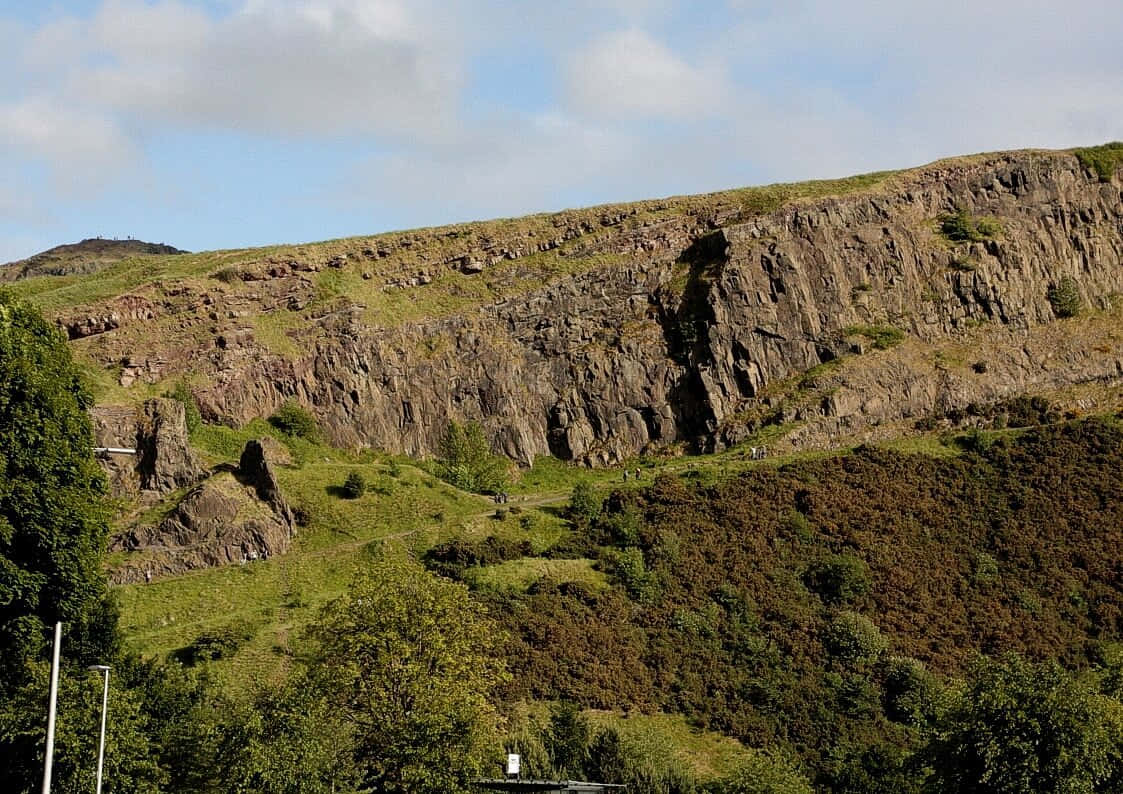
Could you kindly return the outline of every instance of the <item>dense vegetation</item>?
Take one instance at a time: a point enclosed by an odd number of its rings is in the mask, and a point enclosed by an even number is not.
[[[481,592],[518,638],[511,656],[515,677],[510,696],[571,699],[588,707],[655,709],[681,713],[754,746],[796,753],[818,785],[832,791],[867,791],[875,777],[895,791],[919,784],[920,771],[908,769],[908,760],[938,723],[937,693],[969,668],[977,654],[1017,653],[1031,660],[1053,660],[1076,671],[1101,664],[1119,637],[1123,602],[1123,492],[1116,481],[1123,462],[1123,432],[1113,423],[1095,420],[976,440],[962,456],[939,459],[863,447],[851,455],[750,473],[710,487],[664,476],[646,490],[614,493],[596,515],[578,493],[579,533],[552,553],[595,557],[617,585],[601,592],[572,583],[542,583],[521,594]],[[446,574],[475,554],[483,562],[518,553],[495,540],[434,555],[433,565]],[[1062,790],[1030,787],[1010,791]]]

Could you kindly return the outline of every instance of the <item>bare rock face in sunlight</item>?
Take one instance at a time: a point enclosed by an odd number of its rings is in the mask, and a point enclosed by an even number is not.
[[[291,257],[265,253],[212,275],[128,293],[149,302],[154,320],[135,319],[117,310],[117,327],[76,341],[84,355],[108,369],[127,359],[122,378],[151,384],[183,371],[201,376],[196,394],[206,419],[240,425],[295,398],[313,411],[331,442],[423,455],[433,452],[449,419],[480,421],[498,450],[523,463],[545,454],[595,465],[611,463],[649,449],[682,442],[697,450],[721,449],[769,425],[782,425],[792,448],[813,448],[872,437],[891,424],[1029,392],[1121,380],[1123,343],[1111,330],[1112,296],[1123,293],[1123,200],[1119,175],[1104,182],[1070,153],[1030,151],[960,158],[889,176],[840,195],[769,203],[738,192],[591,209],[495,224],[486,231],[423,230],[303,248]],[[1078,318],[1061,321],[1049,296],[1067,279],[1085,310]],[[66,310],[93,329],[120,297]],[[156,322],[166,333],[145,333]]]

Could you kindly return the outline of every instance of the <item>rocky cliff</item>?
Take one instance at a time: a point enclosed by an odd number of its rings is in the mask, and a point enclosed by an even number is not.
[[[86,358],[116,371],[121,384],[154,383],[187,371],[207,377],[195,394],[209,420],[237,423],[266,414],[293,397],[311,408],[335,443],[430,453],[449,418],[481,420],[500,450],[524,463],[543,453],[590,463],[608,463],[652,447],[684,443],[704,450],[743,440],[765,427],[782,428],[795,446],[826,445],[844,434],[860,437],[887,423],[915,419],[1016,394],[1086,383],[1117,384],[1123,376],[1123,348],[1114,301],[1123,291],[1123,197],[1119,175],[1092,171],[1074,153],[1029,151],[965,158],[814,191],[743,192],[570,212],[491,225],[389,235],[285,252],[248,252],[205,277],[137,286],[131,292],[56,312]],[[1078,294],[1083,316],[1061,321],[1049,294],[1063,285]],[[953,214],[979,225],[958,236],[941,227],[941,219]]]
[[[265,449],[259,441],[249,441],[236,468],[219,469],[189,491],[157,522],[139,520],[136,525],[112,538],[110,549],[114,552],[130,552],[110,569],[110,581],[115,584],[142,582],[153,577],[179,574],[190,570],[251,561],[287,552],[296,531],[292,512],[282,496]]]

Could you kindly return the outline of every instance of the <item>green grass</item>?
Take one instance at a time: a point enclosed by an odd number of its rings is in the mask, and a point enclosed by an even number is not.
[[[670,753],[685,767],[693,772],[701,782],[712,780],[730,773],[752,753],[735,739],[693,726],[684,716],[659,713],[651,714],[587,711],[590,722],[598,728],[614,727],[623,738],[641,746],[650,747],[655,755]]]
[[[885,350],[893,347],[904,341],[906,335],[900,329],[886,325],[855,325],[844,328],[844,333],[848,336],[860,336],[870,340],[874,348],[878,350]]]
[[[567,582],[579,582],[594,590],[601,590],[609,585],[604,573],[593,568],[594,562],[588,559],[562,559],[524,558],[495,565],[471,569],[466,574],[466,579],[473,588],[506,591],[524,592],[534,584],[544,579],[558,583]]]
[[[1094,147],[1082,148],[1074,150],[1074,154],[1083,165],[1095,173],[1101,182],[1110,182],[1119,168],[1123,163],[1123,142],[1117,141]]]

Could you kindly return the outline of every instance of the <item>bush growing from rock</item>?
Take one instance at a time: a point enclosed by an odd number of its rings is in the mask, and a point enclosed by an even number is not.
[[[165,393],[166,397],[177,401],[184,405],[186,427],[189,435],[195,432],[202,423],[202,417],[193,394],[185,381],[179,379],[170,391]]]
[[[965,209],[959,208],[954,212],[940,217],[940,232],[949,240],[955,242],[981,242],[985,240],[992,239],[1001,232],[1001,226],[996,219],[987,217],[976,217]]]
[[[1079,313],[1082,303],[1076,281],[1069,276],[1064,276],[1048,292],[1047,296],[1054,312],[1058,318],[1067,318],[1075,316]]]

